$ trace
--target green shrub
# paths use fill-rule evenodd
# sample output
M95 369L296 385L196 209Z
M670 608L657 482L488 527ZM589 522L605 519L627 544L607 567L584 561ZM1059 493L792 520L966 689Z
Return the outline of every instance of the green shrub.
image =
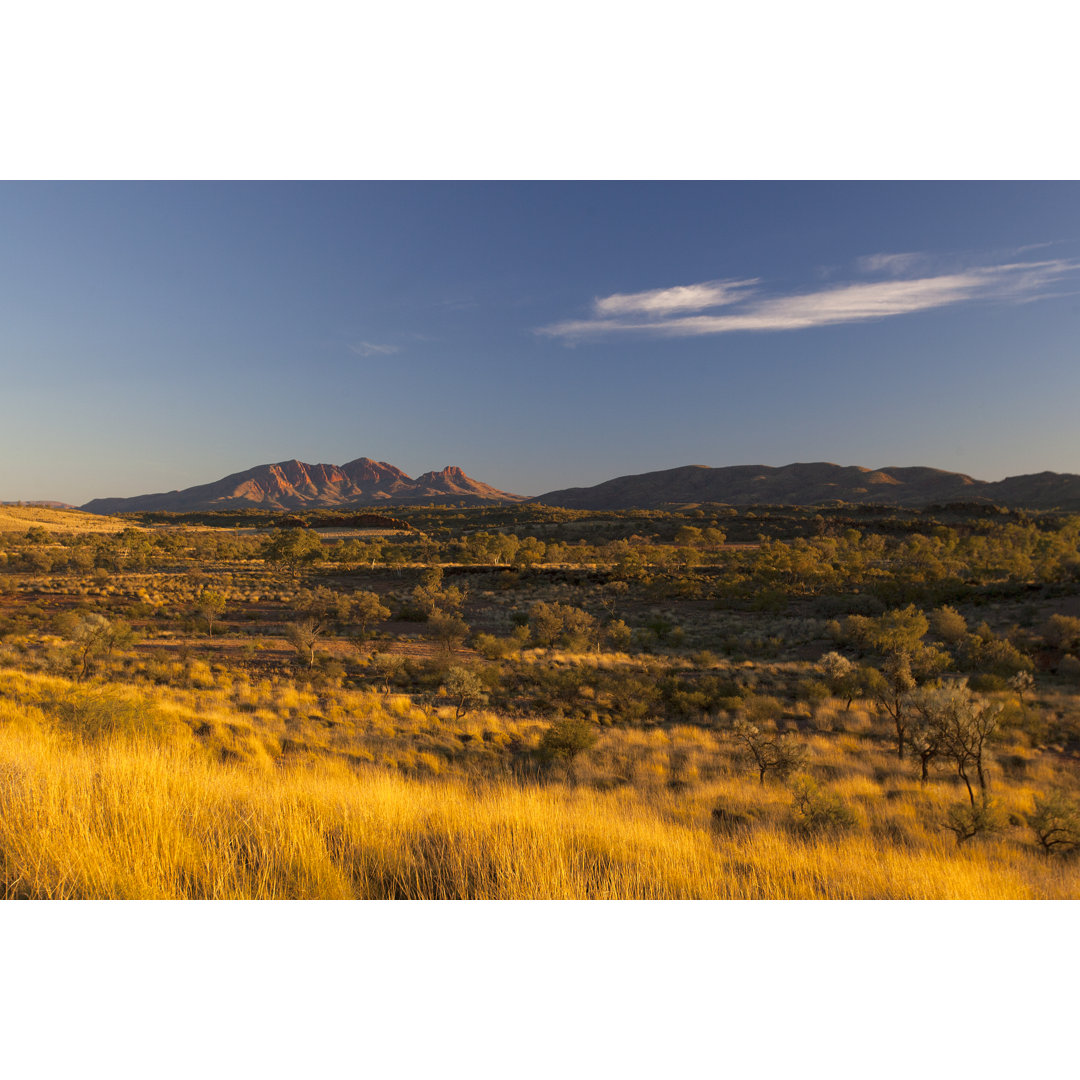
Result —
M555 722L543 733L539 745L539 752L542 759L549 760L561 759L570 762L582 753L589 749L596 743L598 736L593 725L587 722L573 719L563 719Z
M998 831L1001 826L1000 814L988 799L975 803L962 802L951 805L948 809L942 827L954 833L958 846L980 834Z
M793 783L793 797L792 806L795 828L800 831L810 833L847 830L853 828L857 822L856 814L844 804L837 794L822 789L811 777L803 775L796 777Z
M1057 853L1063 854L1074 850L1080 842L1080 805L1061 791L1053 791L1046 795L1035 797L1033 810L1024 816L1035 835L1038 842L1048 856Z

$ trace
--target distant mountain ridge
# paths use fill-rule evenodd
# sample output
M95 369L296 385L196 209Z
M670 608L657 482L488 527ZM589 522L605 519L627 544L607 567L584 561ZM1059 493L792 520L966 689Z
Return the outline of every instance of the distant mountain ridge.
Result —
M360 457L343 465L309 464L297 460L261 465L225 477L215 482L175 491L124 498L98 498L80 508L91 513L106 514L140 511L194 511L257 508L292 510L321 507L424 504L453 502L471 505L524 501L524 497L505 492L469 477L457 465L425 473L414 479L390 463Z
M555 490L533 498L533 502L574 509L612 510L621 509L656 509L668 504L713 502L734 505L816 505L837 502L916 506L954 502L973 502L1017 508L1080 510L1080 475L1048 472L1013 477L997 482L980 481L964 474L926 467L889 467L873 470L857 466L840 466L826 461L773 467L752 465L715 468L698 465L618 477L593 486Z

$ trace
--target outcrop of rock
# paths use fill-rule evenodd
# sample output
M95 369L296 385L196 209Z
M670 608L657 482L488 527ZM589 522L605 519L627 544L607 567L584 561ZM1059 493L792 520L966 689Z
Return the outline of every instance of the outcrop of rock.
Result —
M194 511L256 508L297 511L304 508L453 503L472 505L523 501L523 497L499 490L487 484L470 478L457 465L426 473L414 479L391 464L362 457L343 465L309 464L296 460L257 466L211 483L176 491L123 498L100 498L85 504L81 509L94 513L109 514L138 511Z

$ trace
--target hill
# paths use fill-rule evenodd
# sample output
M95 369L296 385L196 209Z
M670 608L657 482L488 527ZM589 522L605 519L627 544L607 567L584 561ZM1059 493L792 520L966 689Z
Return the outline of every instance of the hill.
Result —
M140 511L169 511L180 512L253 508L296 510L320 507L336 508L350 506L441 503L463 503L467 505L523 501L523 497L502 491L467 476L458 466L449 466L438 472L427 472L414 479L391 464L362 457L343 465L309 464L297 460L261 465L207 484L176 491L123 498L94 499L81 508L96 515Z
M95 533L109 533L132 527L131 522L119 521L73 509L56 509L42 505L24 505L0 505L0 532L25 532L33 527L44 528L47 532L70 533L90 532Z
M915 506L955 502L991 504L1032 509L1080 510L1080 476L1047 472L1008 478L999 482L984 482L963 474L925 467L888 467L878 470L820 462L771 467L754 465L717 468L696 465L620 477L589 487L555 490L536 497L533 502L575 509L611 510L622 509L654 509L665 505L710 502L734 505L818 505L840 502Z

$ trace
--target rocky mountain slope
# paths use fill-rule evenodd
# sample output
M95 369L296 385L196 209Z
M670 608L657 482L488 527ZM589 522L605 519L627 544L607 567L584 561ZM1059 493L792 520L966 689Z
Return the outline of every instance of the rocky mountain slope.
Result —
M427 472L414 479L391 464L362 457L343 465L309 464L296 460L257 466L211 483L177 491L124 498L99 498L80 508L93 513L110 514L133 511L191 511L257 508L287 510L322 507L439 503L465 503L469 505L523 500L522 496L500 491L487 484L471 479L458 466L449 466L440 471Z
M1033 509L1080 510L1080 476L1047 472L1008 478L999 482L984 482L960 473L924 467L888 467L878 470L820 462L791 464L783 467L745 466L714 468L697 465L620 477L590 487L555 490L536 497L534 501L552 506L599 510L659 508L664 505L709 502L731 504L815 505L835 502L870 503L910 506L955 502L976 502Z

